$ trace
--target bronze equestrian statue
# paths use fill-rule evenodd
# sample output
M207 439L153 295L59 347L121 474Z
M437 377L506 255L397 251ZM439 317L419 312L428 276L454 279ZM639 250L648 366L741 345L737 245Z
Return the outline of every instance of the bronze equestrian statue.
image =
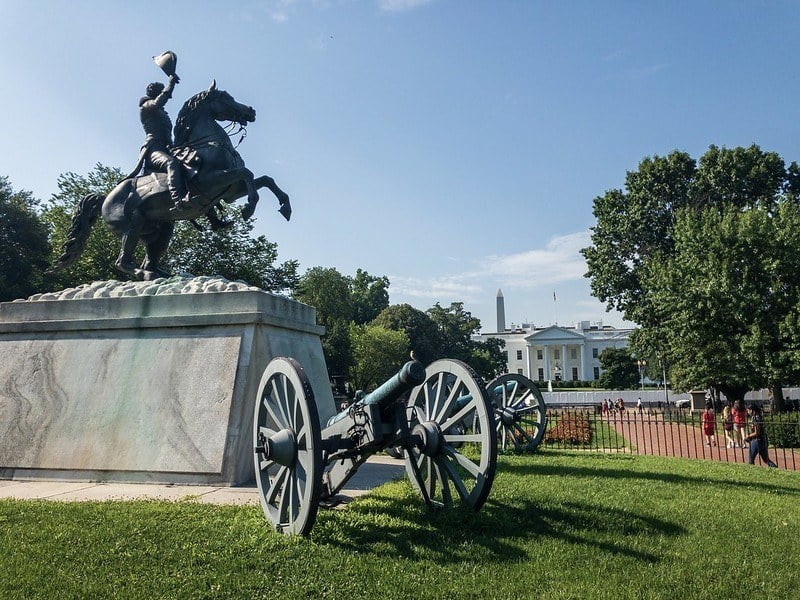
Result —
M181 108L174 129L174 142L168 138L171 122L163 107L179 80L174 71L176 59L174 53L166 52L154 60L171 77L166 88L159 84L148 86L148 95L140 104L141 117L147 136L136 169L107 195L90 194L79 202L63 252L53 269L57 271L72 265L83 251L94 223L99 215L122 240L121 251L115 263L117 269L137 279L148 280L171 275L160 267L160 261L167 249L177 220L195 220L204 216L209 218L213 227L223 226L214 209L221 202L231 203L245 196L248 201L240 213L245 220L252 216L259 198L258 189L267 187L279 201L279 211L288 221L292 213L288 195L267 175L255 177L234 147L228 134L218 121L234 122L243 127L255 120L256 112L252 107L237 102L228 92L218 89L215 80L208 89L193 96ZM146 245L146 256L141 266L137 268L133 262L134 251L140 240Z

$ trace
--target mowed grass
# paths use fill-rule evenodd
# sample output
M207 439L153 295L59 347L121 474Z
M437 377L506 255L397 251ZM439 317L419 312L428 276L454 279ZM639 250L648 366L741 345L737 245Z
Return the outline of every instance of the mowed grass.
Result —
M800 473L704 461L544 450L531 456L500 456L497 478L489 500L480 513L462 510L429 512L405 481L388 484L342 510L321 512L310 539L287 538L271 532L257 507L212 506L191 502L141 502L70 503L0 500L0 597L5 598L543 598L796 598L800 587Z

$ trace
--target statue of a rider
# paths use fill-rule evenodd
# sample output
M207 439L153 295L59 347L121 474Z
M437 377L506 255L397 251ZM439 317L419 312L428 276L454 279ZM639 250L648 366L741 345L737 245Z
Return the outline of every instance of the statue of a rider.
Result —
M141 98L139 104L140 119L146 135L140 160L149 171L166 172L169 194L174 204L171 211L175 212L191 207L190 196L186 180L186 173L182 164L170 151L173 142L172 135L172 122L164 107L171 98L175 85L181 81L175 72L176 57L174 53L168 51L153 59L169 76L168 85L157 82L150 83L146 89L146 96Z

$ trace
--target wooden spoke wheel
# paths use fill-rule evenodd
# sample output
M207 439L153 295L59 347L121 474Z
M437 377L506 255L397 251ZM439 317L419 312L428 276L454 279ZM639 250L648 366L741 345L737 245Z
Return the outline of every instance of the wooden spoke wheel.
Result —
M255 473L263 512L276 530L285 534L308 535L313 525L317 514L322 486L322 449L319 417L312 390L302 366L295 359L280 357L272 360L264 371L259 387L255 409L253 430Z
M444 359L436 361L426 368L426 380L411 391L408 402L408 420L410 435L406 441L405 464L409 479L429 506L451 506L457 501L478 511L488 497L496 470L497 444L493 409L486 393L485 384L471 368L460 361Z
M546 428L546 408L544 400L537 386L530 379L519 374L504 374L493 381L486 387L490 398L494 405L495 423L500 451L505 452L512 449L516 452L534 451L542 441Z

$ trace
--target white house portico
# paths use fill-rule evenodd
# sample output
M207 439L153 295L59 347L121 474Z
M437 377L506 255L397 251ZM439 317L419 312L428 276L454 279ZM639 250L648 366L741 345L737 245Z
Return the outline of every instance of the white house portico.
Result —
M526 363L522 373L533 380L581 380L588 379L585 374L585 337L577 332L553 325L534 332L523 338L526 345Z

